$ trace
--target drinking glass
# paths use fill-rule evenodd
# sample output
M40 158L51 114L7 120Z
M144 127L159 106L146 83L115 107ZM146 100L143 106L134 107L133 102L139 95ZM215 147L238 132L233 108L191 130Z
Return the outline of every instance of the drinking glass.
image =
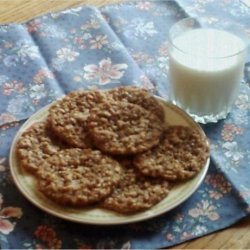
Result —
M169 33L170 44L169 55L170 98L173 103L183 109L193 117L195 121L202 123L215 122L226 117L230 110L237 96L242 78L244 65L246 56L247 39L244 33L239 27L228 24L228 26L224 24L217 27L209 25L203 27L195 18L185 18L173 25Z

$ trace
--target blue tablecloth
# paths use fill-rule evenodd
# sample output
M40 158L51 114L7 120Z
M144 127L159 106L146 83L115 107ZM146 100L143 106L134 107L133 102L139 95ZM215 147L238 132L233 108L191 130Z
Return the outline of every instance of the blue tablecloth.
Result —
M171 246L187 240L201 236L229 226L248 215L250 211L250 86L250 62L245 65L245 80L241 85L241 90L230 115L223 121L203 127L211 142L211 164L204 182L195 194L180 206L170 212L144 222L109 227L84 225L65 221L47 214L34 206L23 197L17 189L10 176L8 161L9 150L13 138L24 121L37 110L63 94L75 89L108 88L121 85L136 85L151 89L164 98L168 98L168 35L169 27L178 20L188 16L196 16L199 20L219 24L223 21L228 20L236 22L250 35L250 9L240 1L232 0L193 0L183 1L137 1L105 6L100 9L92 7L81 7L39 17L22 24L10 24L0 26L0 146L0 244L3 249L21 249L66 248L88 249L95 248L101 249L112 248L124 249L137 248L150 249Z

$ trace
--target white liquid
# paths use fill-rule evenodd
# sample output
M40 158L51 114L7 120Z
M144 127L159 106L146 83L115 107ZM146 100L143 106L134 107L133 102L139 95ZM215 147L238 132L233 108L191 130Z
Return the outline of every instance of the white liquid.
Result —
M241 39L234 35L224 31L213 29L195 29L186 32L175 38L170 53L169 64L172 98L176 104L184 109L192 115L215 121L226 116L237 94L242 75L245 57L244 51L245 45ZM202 119L197 121L204 122Z

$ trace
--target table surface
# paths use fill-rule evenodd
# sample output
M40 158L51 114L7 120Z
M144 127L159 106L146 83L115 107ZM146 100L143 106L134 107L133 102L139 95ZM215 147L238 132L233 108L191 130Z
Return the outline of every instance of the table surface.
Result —
M99 6L110 3L114 3L122 0L52 0L10 0L0 0L0 23L19 22L25 21L42 14L47 12L60 10L81 5L82 4L90 4L94 5ZM221 231L177 246L171 249L250 249L250 218L248 218L227 229ZM241 0L244 2L250 6L250 0Z

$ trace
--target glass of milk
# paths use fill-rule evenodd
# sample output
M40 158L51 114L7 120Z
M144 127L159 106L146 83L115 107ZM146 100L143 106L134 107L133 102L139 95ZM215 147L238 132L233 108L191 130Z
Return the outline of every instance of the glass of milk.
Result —
M170 98L172 102L183 109L193 117L198 122L202 123L215 122L226 117L229 112L232 105L236 99L243 73L246 51L246 43L241 33L229 31L224 27L222 29L211 27L201 27L199 23L193 18L186 18L175 24L170 30L169 68L170 86Z

